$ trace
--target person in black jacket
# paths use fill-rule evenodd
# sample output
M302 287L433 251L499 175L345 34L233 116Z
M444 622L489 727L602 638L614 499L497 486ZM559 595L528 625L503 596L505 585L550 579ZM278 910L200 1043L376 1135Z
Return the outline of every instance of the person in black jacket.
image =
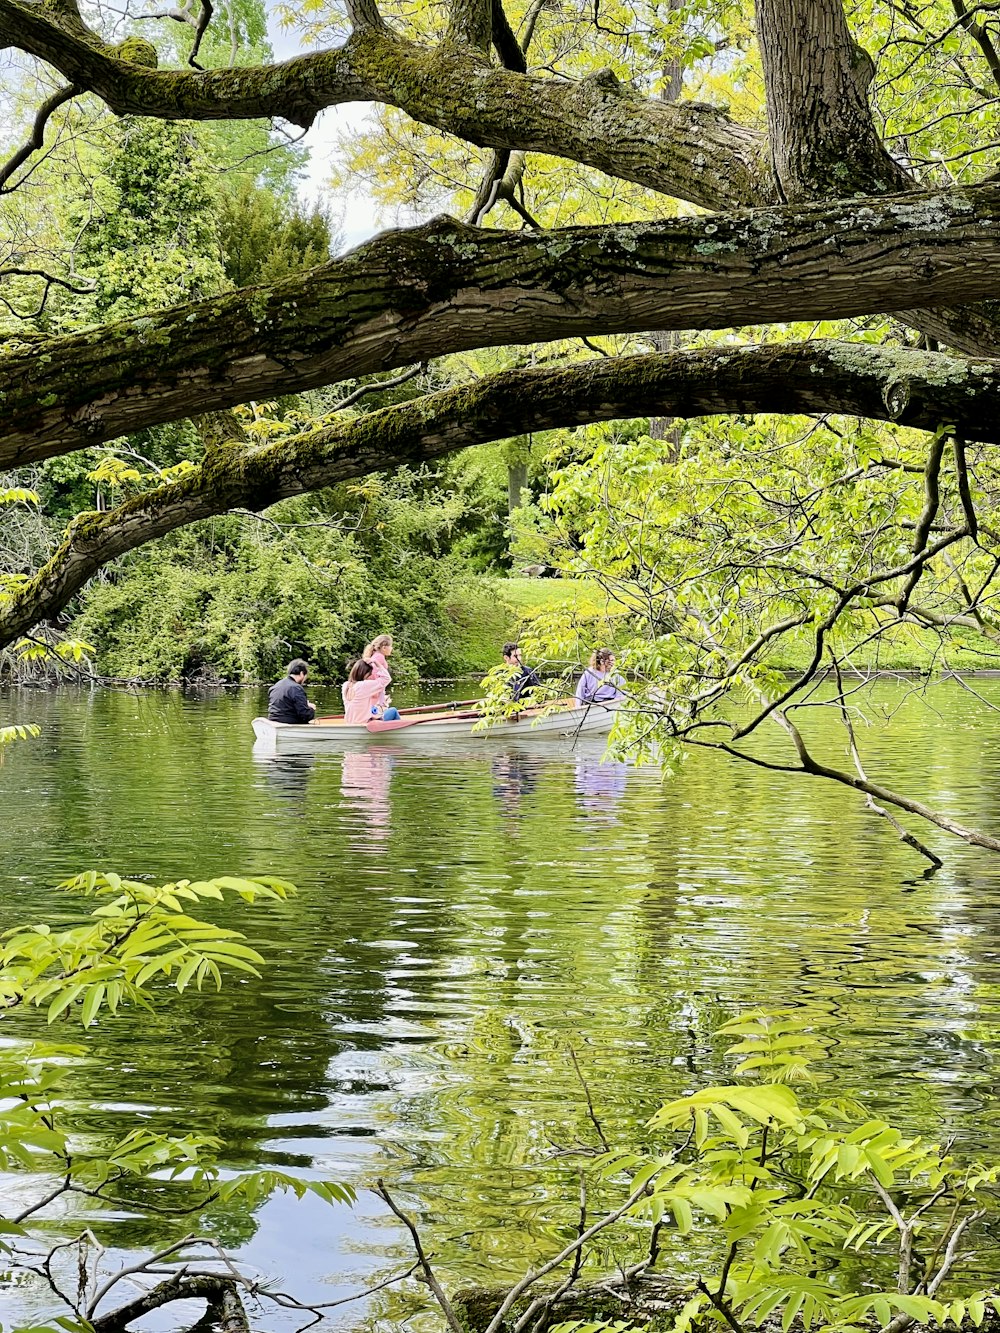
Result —
M515 701L519 701L524 693L540 683L539 675L534 669L526 666L521 659L521 650L517 644L509 642L504 644L502 652L504 663L512 670L508 687L511 695Z
M269 691L268 719L275 722L304 724L312 721L315 716L315 708L309 704L303 687L309 672L308 663L301 659L295 659L288 665L286 677L271 687Z

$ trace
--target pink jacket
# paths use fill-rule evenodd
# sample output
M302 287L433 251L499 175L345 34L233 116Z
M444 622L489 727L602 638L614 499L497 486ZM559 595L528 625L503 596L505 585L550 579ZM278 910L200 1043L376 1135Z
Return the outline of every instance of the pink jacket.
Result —
M381 694L377 701L381 706L385 707L387 702L386 693L386 687L390 684L392 679L385 656L382 652L374 652L369 660L373 668L373 675L368 679L380 682Z
M345 722L349 724L365 724L371 719L373 706L381 707L380 698L384 693L384 684L373 675L365 680L355 682L347 686L344 693L345 703Z

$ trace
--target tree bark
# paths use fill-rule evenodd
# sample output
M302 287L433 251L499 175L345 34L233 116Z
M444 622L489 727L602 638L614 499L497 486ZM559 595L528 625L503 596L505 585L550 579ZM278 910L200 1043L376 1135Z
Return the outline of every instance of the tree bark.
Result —
M0 0L0 41L47 62L80 89L94 92L118 115L131 114L168 119L212 120L281 117L305 129L325 107L356 101L375 101L400 108L414 119L483 147L540 152L571 159L707 208L765 204L777 199L766 165L765 143L758 131L735 124L724 112L703 104L666 105L623 86L609 70L576 82L492 67L482 54L454 45L432 48L410 43L381 26L360 25L342 48L309 53L274 65L201 71L148 69L121 59L115 48L83 42L50 21L39 6Z
M59 550L28 584L0 607L0 649L60 610L99 569L113 559L184 525L240 507L259 510L283 499L372 472L431 460L468 446L536 431L648 414L684 417L747 412L845 413L930 430L946 422L969 438L1000 444L1000 363L973 363L939 354L832 342L698 350L662 356L603 358L568 367L503 372L472 385L438 393L248 452L243 447L222 448L188 478L133 498L115 510L77 516Z
M0 359L0 386L5 418L0 430L0 468L12 468L189 415L389 369L469 348L530 343L581 334L719 328L792 320L841 318L907 308L914 303L1000 297L1000 183L965 190L607 227L575 228L543 234L486 232L447 219L375 238L344 258L268 287L240 291L61 338L31 340L25 349Z
M491 44L493 25L492 0L449 0L449 17L446 41L472 48L487 55Z
M772 166L783 197L789 201L845 196L853 193L882 194L915 188L915 182L888 154L877 133L868 102L868 90L875 67L870 57L851 37L841 0L757 0L755 10L759 44L764 67Z

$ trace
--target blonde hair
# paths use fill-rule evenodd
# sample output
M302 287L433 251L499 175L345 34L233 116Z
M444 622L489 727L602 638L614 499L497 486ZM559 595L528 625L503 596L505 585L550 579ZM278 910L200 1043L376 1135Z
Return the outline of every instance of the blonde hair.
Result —
M388 634L382 634L374 638L366 647L363 656L365 661L369 660L374 652L384 652L386 647L392 648L393 643L392 636Z
M594 651L591 656L589 663L590 670L605 670L609 667L614 656L613 650L606 648L601 648Z

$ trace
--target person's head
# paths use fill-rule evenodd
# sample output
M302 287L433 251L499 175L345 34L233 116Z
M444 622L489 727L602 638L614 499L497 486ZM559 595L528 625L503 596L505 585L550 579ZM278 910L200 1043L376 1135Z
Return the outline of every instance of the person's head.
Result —
M606 672L614 665L615 661L614 653L609 648L601 648L594 651L590 659L589 665L591 669L600 672Z
M516 666L521 665L521 653L518 644L512 642L508 642L503 645L502 653L504 662L509 665Z
M302 684L308 676L309 672L309 665L304 659L295 659L288 664L287 671L287 675L298 683Z
M373 668L371 663L363 658L355 662L351 668L348 678L350 683L356 683L368 679L373 673Z
M387 634L376 636L365 649L364 657L369 660L373 653L379 652L386 656L392 653L393 649L393 643L392 636Z

